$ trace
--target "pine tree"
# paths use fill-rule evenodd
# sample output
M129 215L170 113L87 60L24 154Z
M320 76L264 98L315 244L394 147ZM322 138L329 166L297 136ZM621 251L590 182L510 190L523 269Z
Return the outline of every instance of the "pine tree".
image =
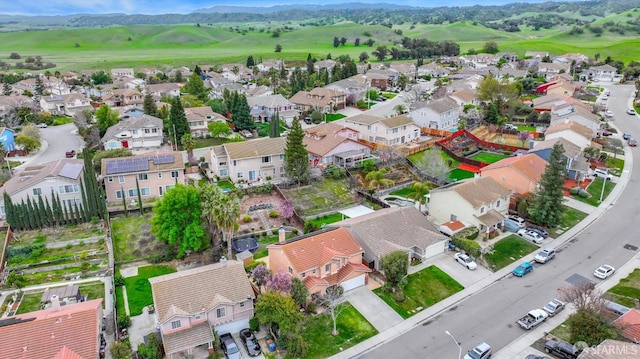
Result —
M38 197L38 209L39 221L41 225L41 228L49 226L48 225L48 220L45 206L44 202L43 197L44 196L40 195Z
M179 97L176 96L171 103L170 115L170 119L169 123L170 127L168 130L171 136L171 140L178 139L182 137L185 133L190 133L190 129L188 123L185 112Z
M280 137L280 126L279 113L277 110L271 117L269 123L269 137L272 138Z
M152 116L157 117L158 113L158 110L152 95L150 91L146 91L145 94L143 102L143 110L144 114Z
M8 195L6 191L3 193L3 197L5 209L5 215L7 223L15 229L16 225L15 218L15 211L16 209L12 202L11 197Z
M310 53L309 52L306 63L307 67L307 71L310 75L311 74L315 73L315 69L313 59Z
M47 225L51 227L55 225L55 223L53 211L51 205L50 207L49 199L47 198L45 198L45 202L47 217Z
M232 114L232 120L234 124L236 129L241 130L253 130L256 126L252 119L250 112L250 108L247 101L245 95L236 93L236 98L234 106L231 110Z
M143 205L140 188L138 178L136 178L136 185L138 200L140 211L141 216L143 213Z
M298 119L294 119L292 125L291 129L287 137L285 152L285 161L284 166L287 177L288 177L298 183L298 185L308 182L310 174L308 152L306 146L303 142L304 132Z
M566 167L566 158L564 155L564 147L560 144L556 143L551 152L549 160L544 173L542 174L539 186L532 199L532 205L529 210L533 223L543 224L549 227L555 227L561 223L564 208L562 202L564 194L563 192L564 182L567 174Z

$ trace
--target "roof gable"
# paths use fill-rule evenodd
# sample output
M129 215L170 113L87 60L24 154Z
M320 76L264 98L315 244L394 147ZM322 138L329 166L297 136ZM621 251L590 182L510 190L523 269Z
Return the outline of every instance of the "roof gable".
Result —
M434 193L449 191L454 191L475 208L478 208L488 203L494 202L502 198L509 197L510 193L509 190L502 186L491 177L479 177L456 182L433 190L430 193Z
M545 160L534 154L524 154L526 155L516 156L504 159L482 168L480 173L494 169L506 167L511 168L521 173L526 177L535 182L539 182L546 168L547 163Z

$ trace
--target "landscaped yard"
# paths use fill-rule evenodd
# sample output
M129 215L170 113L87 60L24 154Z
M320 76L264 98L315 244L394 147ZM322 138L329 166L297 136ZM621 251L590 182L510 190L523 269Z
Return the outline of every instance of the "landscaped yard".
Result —
M326 114L326 121L329 122L337 121L338 120L346 117L345 115L337 113L333 114Z
M357 201L355 194L350 191L345 180L324 179L314 182L310 185L299 187L293 187L289 189L283 189L282 191L287 198L293 200L296 208L301 216L310 216L320 213L356 205Z
M86 296L87 300L92 300L100 298L103 299L102 305L105 309L105 289L103 281L96 281L96 282L81 284L79 286L80 291L82 295Z
M488 262L490 268L494 271L501 269L519 259L538 249L539 247L532 243L526 240L521 238L517 235L513 234L500 240L493 245L493 253L484 255L484 259Z
M276 236L262 237L258 239L259 248L254 251L254 255L253 258L256 259L263 258L267 256L268 256L268 251L266 247L270 244L277 243L279 239L278 235L274 235Z
M216 183L220 188L225 189L230 189L232 190L236 188L234 184L231 181L227 180L221 180L216 182Z
M116 300L116 310L118 315L122 314L123 315L127 314L126 313L123 294L122 293L122 286L119 286L115 288Z
M464 289L464 287L436 266L430 266L416 273L409 275L406 279L406 283L402 289L406 297L404 302L398 303L394 300L392 293L385 293L382 287L374 290L374 292L405 319L410 317L440 301Z
M456 168L449 172L449 179L453 181L457 181L465 179L472 178L475 176L473 172L468 171L457 168Z
M229 142L229 140L224 138L215 138L212 137L208 138L197 138L196 140L196 144L195 148L202 148L220 145L224 143Z
M640 300L640 269L637 268L625 278L621 279L619 283L610 289L606 294L611 296L614 301L620 304L631 308L635 307L636 300Z
M306 358L326 358L365 340L377 334L377 330L347 301L345 308L339 316L336 325L338 332L337 336L332 335L333 323L329 315L320 315L307 318L307 321L301 334L307 343L311 343Z
M39 310L41 309L40 302L42 295L44 291L40 292L35 292L25 293L20 303L20 305L16 313L17 315Z
M153 304L151 285L148 279L154 277L176 272L175 268L165 265L151 265L149 266L139 267L137 276L125 278L128 304L130 312L130 316L134 316L142 314L144 307Z
M314 219L310 219L305 222L308 222L313 223L316 228L322 228L323 224L327 225L333 223L338 222L347 218L350 218L340 213L332 213L334 214L325 215L318 217Z
M491 164L499 161L505 158L510 157L505 155L501 154L486 152L481 152L471 157L471 159L489 164Z
M563 206L565 210L564 211L563 217L560 225L553 229L549 229L550 236L555 238L568 230L587 217L588 214L577 210L567 206Z
M41 309L40 305L40 301L45 290L41 290L39 291L25 293L23 298L21 301L17 314L21 314L39 310ZM91 300L101 298L103 299L103 309L105 304L104 301L105 294L104 289L104 284L100 281L93 283L79 284L80 293L85 296L87 296L87 300Z
M604 193L602 192L603 184L604 179L600 178L595 178L593 182L589 184L586 190L592 197L584 198L580 197L577 195L571 195L572 198L577 200L591 205L597 207L600 203L600 199L601 193L603 201L615 187L615 183L611 181L606 181L606 184L604 186Z
M415 192L411 186L403 188L394 191L390 193L390 195L403 197L407 198L411 198L409 196Z
M155 255L160 255L165 253L166 244L159 241L150 232L152 214L148 213L143 216L136 215L120 216L113 218L111 222L115 261L118 263L149 258Z
M624 160L619 158L608 157L606 160L606 164L609 169L609 173L614 174L612 175L620 176L623 170L624 166Z
M262 128L265 132L265 136L260 136L261 137L268 137L270 132L270 124L268 123L258 123L257 126L258 134L260 135L260 131ZM283 126L280 126L280 133L283 133L287 129Z
M422 161L424 154L425 156L426 151L430 151L432 149L426 149L428 150L421 151L407 156L407 157L412 163L417 164ZM449 163L450 163L450 168L453 169L457 168L460 163L454 159L445 152L441 150L440 149L440 153L443 159Z
M99 224L93 225L86 224L65 226L61 229L55 229L49 228L38 230L24 231L16 232L14 235L14 239L13 243L20 244L24 244L31 243L37 240L45 242L61 242L76 239L82 239L105 235L104 224L100 223Z

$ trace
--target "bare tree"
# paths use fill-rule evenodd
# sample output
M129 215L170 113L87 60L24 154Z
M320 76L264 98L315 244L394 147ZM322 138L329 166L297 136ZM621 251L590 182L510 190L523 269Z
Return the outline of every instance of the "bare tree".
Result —
M344 290L342 286L338 285L334 285L327 288L325 292L325 295L320 298L320 304L326 307L329 311L331 318L333 322L333 328L332 332L333 336L338 335L337 327L337 318L342 312L345 308L344 303L346 300L343 296Z
M590 281L585 281L576 284L558 289L560 295L560 299L573 304L576 308L576 310L585 309L589 309L601 312L605 306L605 302L600 291L596 290Z
M425 151L423 156L414 164L427 175L434 178L441 180L445 179L450 170L449 165L443 157L442 152L439 148L433 147L435 148Z

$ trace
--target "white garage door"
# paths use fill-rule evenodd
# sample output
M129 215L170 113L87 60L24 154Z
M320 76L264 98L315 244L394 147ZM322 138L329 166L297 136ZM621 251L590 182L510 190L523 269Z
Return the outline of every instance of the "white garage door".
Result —
M345 292L356 288L364 285L365 283L365 274L363 274L359 276L349 280L345 281L341 284Z
M447 241L443 240L442 241L435 243L425 249L425 259L427 259L434 256L445 252Z
M247 319L243 319L232 322L217 326L214 328L216 332L217 330L218 335L220 335L228 333L237 333L241 330L245 328L249 328L249 318L245 318Z

